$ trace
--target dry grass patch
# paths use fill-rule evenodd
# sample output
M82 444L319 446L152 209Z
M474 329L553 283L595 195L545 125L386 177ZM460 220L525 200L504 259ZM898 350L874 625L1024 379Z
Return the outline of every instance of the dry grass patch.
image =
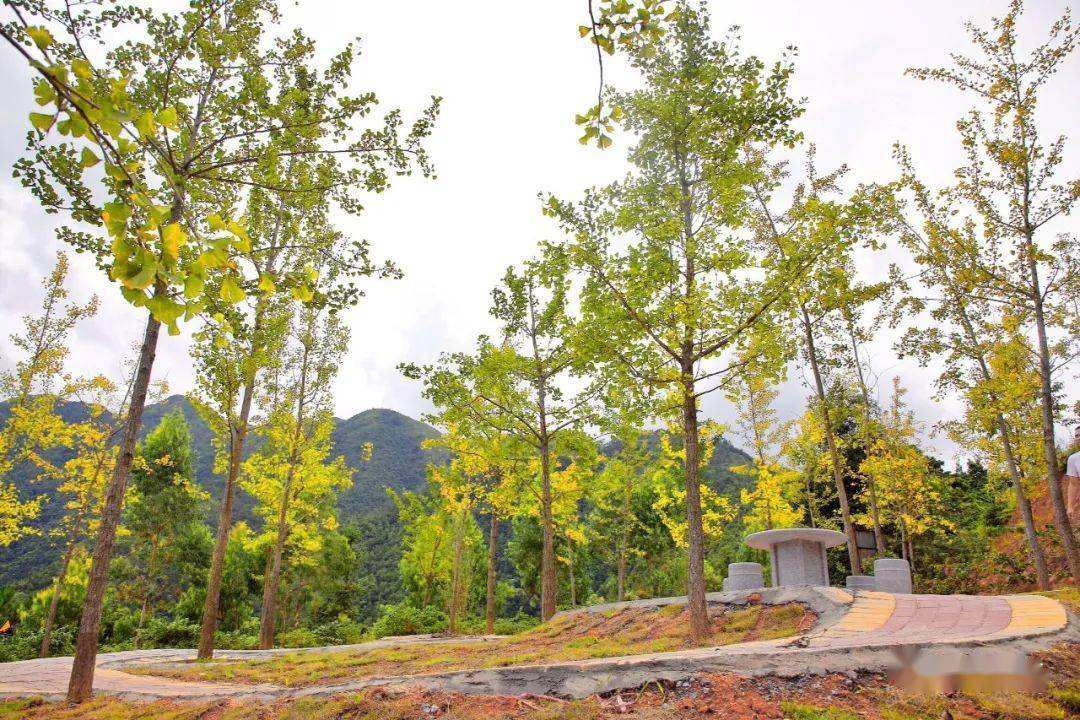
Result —
M228 660L129 668L127 672L206 681L268 682L288 686L301 686L332 683L353 679L434 673L468 669L500 667L672 651L690 647L686 635L688 623L684 606L668 606L660 608L627 608L614 613L581 613L567 615L511 638L478 642L450 642L379 649L362 652L296 652L256 661ZM755 605L739 609L711 607L712 634L704 646L723 645L753 640L774 639L792 636L809 624L808 611L799 604L774 606Z

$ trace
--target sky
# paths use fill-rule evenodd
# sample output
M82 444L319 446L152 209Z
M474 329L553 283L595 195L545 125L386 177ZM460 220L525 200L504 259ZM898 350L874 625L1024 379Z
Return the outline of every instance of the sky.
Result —
M595 55L576 30L586 20L584 0L560 0L538 3L475 0L468 4L429 0L394 2L306 0L284 5L284 26L301 25L327 53L359 35L362 49L351 88L376 90L385 108L402 107L407 117L421 111L431 95L443 96L443 112L428 146L437 170L437 179L407 178L368 202L364 215L341 222L344 232L370 240L376 255L393 259L405 272L403 280L371 282L361 303L347 314L353 341L335 382L336 414L345 418L372 407L392 408L415 418L430 409L416 385L395 368L402 361L430 362L441 352L471 349L478 334L494 330L487 312L491 290L507 267L532 255L539 241L559 237L553 223L541 216L538 192L553 192L566 199L622 176L630 137L620 136L608 151L579 145L573 117L594 103L597 80ZM745 50L772 62L789 44L799 47L792 93L808 98L808 109L797 125L817 145L819 168L850 165L849 182L887 181L896 175L890 148L897 141L907 144L926 180L946 184L960 158L954 123L971 105L957 90L904 77L905 67L945 64L949 52L969 50L962 23L970 19L981 25L1007 8L1001 0L908 0L902 4L853 0L760 0L751 3L709 2L716 36L739 25ZM18 328L20 316L40 309L41 282L62 246L53 234L54 223L5 171L0 184L0 369L13 364L9 334ZM102 311L74 331L69 370L118 375L144 321L83 257L75 257L69 285L75 300L99 293ZM926 443L948 462L960 452L930 428L960 411L955 399L934 397L933 371L896 358L886 333L867 350L883 396L897 374L908 389L907 399L926 428ZM7 168L20 156L32 103L29 73L6 46L0 58L0 166ZM1080 140L1080 54L1076 54L1046 92L1040 118L1044 126ZM192 377L185 338L162 336L154 373L178 393L190 389ZM1064 0L1030 0L1019 32L1033 42L1068 5ZM808 392L802 370L795 366L776 403L782 417L792 417L803 409ZM731 422L735 409L720 396L711 396L704 401L703 416ZM890 254L860 260L864 275L879 278ZM607 69L615 87L634 84L634 74L614 62ZM1073 141L1064 172L1080 176L1080 142ZM1075 217L1064 220L1058 230L1078 230Z

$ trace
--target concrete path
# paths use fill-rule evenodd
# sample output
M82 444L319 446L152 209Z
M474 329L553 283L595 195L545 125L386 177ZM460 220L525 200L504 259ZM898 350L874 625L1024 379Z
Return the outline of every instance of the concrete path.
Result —
M437 690L481 694L532 693L576 697L641 685L652 680L680 680L702 672L733 672L748 676L771 675L786 677L833 672L882 671L897 665L900 650L976 664L988 652L1026 657L1029 652L1063 641L1080 642L1080 630L1059 602L1040 596L960 596L898 595L876 592L851 592L832 588L778 588L757 592L765 605L800 601L818 613L819 624L804 637L644 655L400 677L378 677L298 689L267 685L186 682L167 678L126 674L121 668L135 664L163 664L191 660L192 650L153 650L99 655L95 690L128 698L267 699L288 696L331 695L373 686L414 686ZM0 664L0 695L61 696L66 688L70 657ZM445 637L390 638L360 645L311 649L315 652L343 651L361 653L380 647L447 642ZM256 660L295 650L219 652L219 658ZM749 592L710 594L710 602L745 604ZM622 605L663 605L686 600L671 598ZM609 610L619 606L611 604L577 612Z

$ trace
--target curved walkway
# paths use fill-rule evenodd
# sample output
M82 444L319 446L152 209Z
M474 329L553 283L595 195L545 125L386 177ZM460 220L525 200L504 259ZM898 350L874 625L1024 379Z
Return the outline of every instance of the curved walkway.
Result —
M766 641L654 654L399 677L368 678L329 685L289 688L273 685L203 683L124 673L121 668L135 664L164 664L191 660L192 650L149 650L99 655L95 690L128 698L225 699L269 699L286 696L329 695L374 686L416 686L435 690L487 694L532 693L574 697L638 686L653 680L680 680L704 671L788 677L850 671L881 671L897 666L901 650L978 661L978 654L992 651L1026 659L1029 652L1063 641L1080 642L1080 632L1059 601L1040 596L962 596L898 595L876 592L851 593L833 588L782 588L760 592L760 601L770 605L795 601L805 603L819 615L819 624L810 634L791 640ZM70 657L0 664L0 696L25 695L61 696L66 690ZM348 651L360 653L381 647L448 641L431 637L387 638L362 645L316 648L311 652ZM256 660L295 650L218 652L218 658ZM749 592L711 594L709 602L745 604ZM658 605L681 601L672 598L634 603ZM611 604L579 612L606 610L620 606Z

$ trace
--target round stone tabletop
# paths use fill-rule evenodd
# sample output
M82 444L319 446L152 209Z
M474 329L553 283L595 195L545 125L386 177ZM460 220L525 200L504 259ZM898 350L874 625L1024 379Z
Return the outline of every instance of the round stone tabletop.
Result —
M750 535L745 538L745 543L752 548L768 550L774 545L784 542L800 540L805 540L822 543L826 547L832 547L844 544L847 539L845 534L834 530L819 528L786 528L761 531Z

